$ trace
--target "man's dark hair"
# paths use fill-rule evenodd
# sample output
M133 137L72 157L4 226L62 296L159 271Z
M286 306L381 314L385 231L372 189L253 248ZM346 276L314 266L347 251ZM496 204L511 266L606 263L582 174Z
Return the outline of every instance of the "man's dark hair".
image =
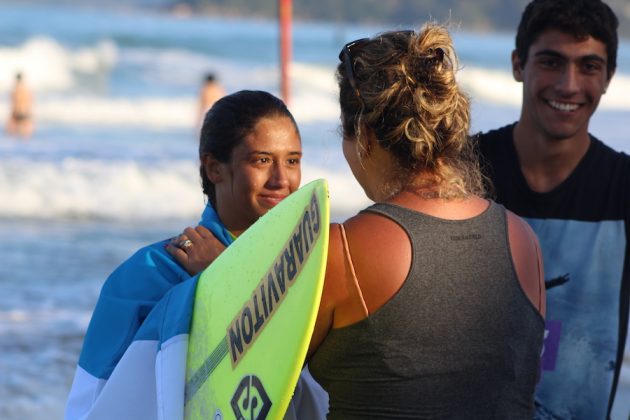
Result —
M590 36L604 43L607 51L607 75L609 80L615 71L617 62L618 37L617 32L619 22L615 14L607 4L600 0L534 0L527 5L521 18L516 37L516 50L521 66L525 65L530 47L542 32L551 29L555 29L573 35L579 40Z

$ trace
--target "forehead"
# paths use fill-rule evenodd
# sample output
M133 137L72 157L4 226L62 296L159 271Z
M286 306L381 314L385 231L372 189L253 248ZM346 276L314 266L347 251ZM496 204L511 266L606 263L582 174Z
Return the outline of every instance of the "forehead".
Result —
M285 116L275 116L261 118L255 125L252 131L245 137L240 145L235 150L235 152L239 151L242 153L251 153L259 151L269 153L286 153L301 152L301 141L295 126L292 120Z
M577 37L569 33L554 29L550 29L540 33L531 45L529 49L528 56L532 57L538 55L546 53L561 55L571 59L576 58L576 59L594 57L607 61L607 52L606 45L601 41L596 39L591 36L581 37Z

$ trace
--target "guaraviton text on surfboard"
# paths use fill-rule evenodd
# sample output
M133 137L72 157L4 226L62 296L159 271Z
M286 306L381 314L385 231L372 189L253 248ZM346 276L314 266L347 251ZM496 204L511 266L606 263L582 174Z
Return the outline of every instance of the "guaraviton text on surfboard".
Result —
M247 300L228 327L226 336L233 369L235 368L275 313L298 276L312 251L313 245L319 236L321 227L320 205L315 194L313 194L309 205L305 207L304 211L291 236L266 273L253 291L251 297Z

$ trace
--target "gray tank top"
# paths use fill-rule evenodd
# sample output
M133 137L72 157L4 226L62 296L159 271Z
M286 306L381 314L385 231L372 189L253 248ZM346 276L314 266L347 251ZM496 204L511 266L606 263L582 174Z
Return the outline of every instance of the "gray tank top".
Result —
M316 380L328 391L330 399L329 419L405 418L410 419L532 419L534 406L533 395L538 376L544 326L543 319L524 293L517 278L508 243L506 214L503 207L493 202L482 215L466 220L444 220L391 204L378 203L363 211L381 214L395 221L408 233L412 246L411 270L400 290L382 307L358 323L332 330L310 360L309 367Z

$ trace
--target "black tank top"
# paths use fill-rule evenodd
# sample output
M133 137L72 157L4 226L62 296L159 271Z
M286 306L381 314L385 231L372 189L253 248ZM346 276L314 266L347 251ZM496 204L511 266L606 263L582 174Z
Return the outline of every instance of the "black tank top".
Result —
M412 246L411 270L400 290L382 307L361 321L346 327L331 330L310 361L309 366L314 378L329 392L330 408L328 419L406 418L483 419L532 419L534 406L533 397L538 374L544 326L544 320L520 287L509 249L506 214L502 206L493 202L483 214L467 220L444 220L391 204L380 203L363 210L384 215L397 223L408 233Z

